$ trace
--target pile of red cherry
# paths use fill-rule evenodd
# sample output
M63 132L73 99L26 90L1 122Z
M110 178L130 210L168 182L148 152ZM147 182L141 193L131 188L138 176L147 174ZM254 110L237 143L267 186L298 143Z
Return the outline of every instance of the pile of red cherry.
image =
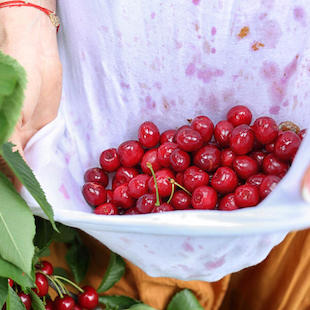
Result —
M36 287L34 291L43 301L46 310L71 310L94 309L98 306L98 295L95 289L90 286L85 286L81 288L73 282L62 276L53 275L54 269L51 263L47 261L42 261L36 265L35 282ZM32 309L32 301L30 295L22 291L20 287L11 279L9 279L9 285L14 288L21 300L27 310ZM67 288L62 283L66 282L77 289L79 292L79 296L69 292ZM52 287L59 295L52 301L48 295L49 287Z
M117 148L106 149L101 153L100 160L101 168L90 168L84 175L85 183L82 190L85 200L93 207L96 214L112 215L119 214L140 214L189 209L214 209L230 211L241 208L255 206L271 192L288 170L306 132L290 121L283 122L278 126L272 118L265 116L257 118L251 126L252 114L247 107L239 105L230 109L227 114L227 119L219 122L214 126L213 122L206 116L198 116L185 125L177 129L166 130L161 134L155 124L149 121L142 123L138 131L138 141L132 140L124 142ZM109 175L112 180L112 189L106 189L109 183Z

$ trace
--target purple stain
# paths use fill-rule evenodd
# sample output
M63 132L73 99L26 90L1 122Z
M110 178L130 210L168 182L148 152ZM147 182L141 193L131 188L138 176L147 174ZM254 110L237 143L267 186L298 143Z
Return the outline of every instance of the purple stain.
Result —
M70 197L64 184L62 184L59 189L59 190L63 195L65 199L69 200L70 198Z
M280 106L271 106L269 110L270 114L277 115L278 114L280 110Z
M209 262L204 264L205 268L209 270L209 269L213 269L221 267L224 263L225 261L225 257L223 256L221 257L217 260L212 262Z
M192 3L195 5L199 5L200 1L201 0L192 0Z
M292 62L285 67L282 79L281 78L281 82L284 84L287 84L288 81L292 76L296 72L297 66L299 55L296 55Z
M216 49L215 48L211 48L211 53L214 54L216 53Z
M151 19L154 19L156 15L155 12L152 12L151 15Z
M162 86L160 82L155 82L154 85L154 87L158 89L159 90L163 89L162 88Z
M294 19L299 22L304 26L306 25L305 19L306 15L306 14L303 8L301 7L295 7L293 12L294 16Z
M187 242L184 242L182 245L183 249L187 252L194 252L194 248Z
M211 81L211 79L215 77L219 77L223 75L224 73L224 71L218 69L208 68L204 68L206 69L202 69L197 72L197 78L201 80L205 83L207 83Z
M176 39L175 41L175 45L176 49L178 49L182 48L183 45L182 42L177 41Z
M259 36L258 41L263 43L266 48L275 48L279 41L281 36L282 36L282 31L279 24L276 21L272 20L264 20L258 29L258 34Z
M289 101L287 100L286 99L283 103L283 106L286 107L289 105Z
M190 63L187 67L185 73L187 76L191 76L195 73L196 69L196 67L194 63Z
M270 87L269 92L270 90L270 95L273 102L276 103L282 102L285 96L285 87L278 82L273 82Z
M263 78L263 79L268 80L274 80L278 78L279 76L279 69L278 65L274 62L265 61L263 64L260 72Z
M215 27L212 27L211 30L211 35L214 36L216 34L217 30Z

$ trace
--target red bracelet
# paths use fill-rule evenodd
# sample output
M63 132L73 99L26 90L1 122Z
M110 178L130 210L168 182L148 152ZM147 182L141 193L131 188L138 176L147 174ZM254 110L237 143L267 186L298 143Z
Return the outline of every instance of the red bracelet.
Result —
M57 32L58 32L60 24L59 18L58 17L55 12L37 5L35 4L29 3L26 1L8 1L0 3L0 8L11 7L23 7L21 6L32 7L38 9L47 15L50 19L52 23L56 28Z

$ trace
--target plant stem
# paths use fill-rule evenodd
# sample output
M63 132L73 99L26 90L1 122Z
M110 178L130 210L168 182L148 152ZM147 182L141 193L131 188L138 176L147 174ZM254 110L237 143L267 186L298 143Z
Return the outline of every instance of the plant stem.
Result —
M192 194L186 189L181 185L174 180L175 179L169 178L169 181L173 184L174 184L180 188L184 191L189 195L192 196Z
M167 202L169 204L173 197L175 189L175 185L176 184L172 183L172 188L170 196Z
M155 206L160 206L160 201L158 187L156 176L151 163L147 162L146 165L150 170L152 174L154 180L156 195L156 201Z
M83 293L84 291L83 289L78 286L78 285L66 278L58 275L53 276L56 278L54 279L58 279L64 281L68 283L75 288L80 292Z
M50 276L43 273L52 283L54 286L54 288L60 297L61 298L63 298L63 294L62 294L61 290L58 285L53 278L53 277Z
M63 294L67 294L69 292L67 290L61 281L54 277L54 280L58 285L61 289L63 293Z

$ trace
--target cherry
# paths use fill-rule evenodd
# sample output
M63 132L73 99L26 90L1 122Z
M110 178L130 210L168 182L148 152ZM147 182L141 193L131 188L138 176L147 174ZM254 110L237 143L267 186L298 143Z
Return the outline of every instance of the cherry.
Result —
M243 179L246 179L255 174L258 173L258 165L257 161L250 157L246 155L241 155L243 156L237 156L233 164L233 168L236 172L239 177Z
M136 207L131 207L133 208L126 209L124 214L128 215L132 215L141 214Z
M295 133L291 131L287 131L285 132L279 136L275 143L275 147L274 152L276 156L280 159L285 160L292 160L294 157L300 145L301 141L300 137Z
M106 190L107 197L106 201L107 203L112 202L113 196L113 191L111 190Z
M276 186L280 181L281 180L280 177L273 175L269 175L265 177L261 184L259 188L259 192L262 199L266 198L274 189Z
M163 169L156 172L155 173L156 178L158 187L159 195L162 197L166 197L170 196L172 188L172 185L168 178L174 178L174 175L172 171L168 169ZM154 178L150 178L148 182L149 191L152 193L155 193L155 187Z
M248 153L253 149L255 137L253 132L249 126L247 125L240 125L236 127L235 127L231 134L230 145L232 151L238 155L244 155Z
M178 172L175 177L175 181L182 186L184 185L184 173L182 172Z
M117 215L118 213L118 209L115 204L114 204L110 202L109 203L105 203L98 206L94 209L94 213L100 215Z
M302 129L298 134L298 136L299 136L302 141L303 139L306 135L307 131L306 129Z
M275 143L274 142L272 143L266 144L265 147L266 151L270 153L272 153L274 151Z
M31 309L31 303L32 305L31 299L29 295L22 292L18 293L18 295L20 298L26 309L29 310Z
M187 189L191 192L196 188L203 185L207 185L209 181L209 174L204 171L196 166L191 166L185 170L183 178L183 183L186 189ZM183 184L181 184L177 181L181 186Z
M85 172L84 177L85 182L95 182L100 184L105 187L108 185L109 180L108 176L104 171L103 169L99 168L93 168L89 169Z
M238 184L238 178L236 174L231 168L227 167L221 167L216 170L216 171L213 176L211 183L211 185L218 193L225 194L229 193L234 191Z
M113 195L113 199L112 201L115 205L123 207L123 208L127 209L133 206L135 202L135 201L129 194L128 189L128 185L127 183L119 186L114 190Z
M9 287L13 287L14 281L10 278L8 278L8 284L11 286Z
M115 148L111 148L102 152L100 156L100 164L103 170L108 172L112 172L117 170L119 168L120 164L119 157L116 149Z
M266 153L259 151L255 151L250 154L250 157L254 159L254 161L255 159L258 165L258 167L262 167L263 161L266 155Z
M287 163L279 159L272 153L270 154L269 154L264 158L263 165L263 171L268 175L285 175L289 167Z
M213 122L207 117L205 116L198 116L194 118L191 123L191 128L200 133L200 134L202 138L203 142L208 143L211 139L213 134L214 126Z
M155 171L157 171L161 169L162 167L159 160L158 156L158 152L157 149L150 149L152 150L148 150L143 156L141 162L141 168L144 173L147 174L151 175L151 171L150 170L146 165L147 162L151 163L154 170Z
M231 167L233 166L233 162L236 156L234 152L229 148L222 150L221 155L221 165L224 166Z
M138 138L143 147L147 148L151 148L157 145L160 139L160 135L159 131L157 127L153 122L147 121L140 125L138 132Z
M204 185L197 188L193 192L191 201L193 208L198 209L214 209L216 205L217 201L217 194L215 190L211 187L207 186Z
M116 172L114 178L114 179L118 181L119 185L127 183L139 174L137 170L137 169L130 167L120 167Z
M127 182L122 182L122 181L117 179L114 177L112 181L112 197L113 195L113 191L118 187L121 185L126 183Z
M253 185L247 184L240 186L236 188L235 195L235 200L238 207L242 208L247 207L251 207L255 206L259 203L260 199L259 195L259 191L257 187Z
M154 206L153 210L152 208L152 213L159 213L171 211L174 211L173 207L169 204L167 203L163 203L158 206Z
M175 192L171 201L171 205L176 209L178 210L182 210L190 208L191 202L191 196L182 190L179 190Z
M190 164L191 159L188 153L181 150L179 149L177 149L173 151L170 156L170 163L173 170L179 172L186 170Z
M39 263L35 265L37 266L34 266L45 274L48 275L52 275L54 270L52 264L47 261L44 260Z
M223 147L228 147L230 144L230 140L231 134L234 128L234 126L228 121L225 120L218 122L214 130L214 135L215 139L220 146Z
M184 151L189 152L190 152L198 150L202 146L203 142L202 138L199 132L194 130L191 128L182 128L184 129L180 130L176 133L176 140L178 147Z
M265 145L271 143L277 138L278 134L278 127L276 123L272 118L268 117L261 117L256 119L252 127L253 132L254 131L256 139L261 143Z
M45 310L54 310L53 301L50 299L46 299Z
M215 146L210 144L203 147L199 150L198 150L194 156L194 161L195 165L202 169L207 171L208 172L215 171L220 165L221 158L220 160L221 153L220 150Z
M83 185L82 192L86 201L91 205L94 206L104 203L106 201L106 197L107 197L105 188L101 185L97 183L93 182L88 182Z
M98 304L98 295L96 291L93 287L89 286L84 286L83 288L84 292L78 295L78 303L82 308L91 309L95 308Z
M143 156L144 152L144 151L141 145L138 141L133 140L129 140L122 143L118 148L118 153L120 161L121 164L125 167L132 167L137 165L141 160Z
M157 150L158 158L159 163L164 167L169 167L170 165L170 156L172 152L178 148L177 144L176 144L172 142L167 142L159 146ZM155 169L154 171L156 171Z
M54 308L57 310L73 310L75 305L74 299L68 295L64 295L62 299L60 296L57 296L54 301Z
M137 200L136 207L137 211L141 213L150 213L153 209L155 206L156 201L156 197L155 194L146 194L142 196Z
M238 209L238 207L235 200L235 195L234 193L230 193L222 198L219 205L219 210L226 211L232 211Z
M75 304L73 310L83 310L79 305Z
M260 174L256 174L251 176L246 180L246 184L254 185L255 186L259 187L264 179L265 179L266 175L262 173L258 173Z
M238 105L233 107L228 111L227 116L227 120L235 127L236 127L243 124L249 125L251 123L252 119L252 114L250 110L246 107L242 105Z
M130 196L136 199L137 199L148 192L148 182L150 178L148 175L144 174L140 174L133 178L128 184L128 192Z
M45 296L48 292L48 286L49 288L48 281L45 275L39 272L38 271L35 275L35 283L36 287L37 288L33 289L38 296L41 297Z
M174 141L175 133L176 135L176 130L170 129L171 130L167 130L162 133L160 137L160 144L163 144L167 142L172 142Z

